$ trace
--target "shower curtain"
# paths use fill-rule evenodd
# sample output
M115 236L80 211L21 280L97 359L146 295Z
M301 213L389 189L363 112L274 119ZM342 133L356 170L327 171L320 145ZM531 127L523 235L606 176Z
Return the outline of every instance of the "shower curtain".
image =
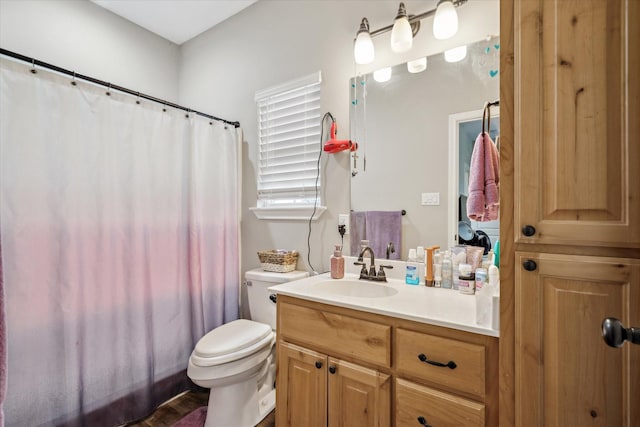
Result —
M195 341L214 327L238 317L239 265L240 159L241 131L232 126L113 91L43 70L32 75L29 66L2 59L0 69L0 114L1 184L0 226L1 282L4 291L7 359L4 410L6 426L114 426L145 416L164 400L189 387L185 371Z

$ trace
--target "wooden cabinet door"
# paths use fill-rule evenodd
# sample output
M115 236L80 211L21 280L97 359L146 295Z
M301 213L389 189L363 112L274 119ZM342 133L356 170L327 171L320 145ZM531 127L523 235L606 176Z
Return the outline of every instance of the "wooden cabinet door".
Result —
M640 326L640 260L516 252L515 365L515 424L519 426L637 426L640 421L640 407L637 400L640 395L640 346L628 344L621 348L612 348L606 345L602 337L601 323L605 317L617 317L627 326Z
M376 371L330 357L328 366L329 374L329 396L328 409L329 427L390 427L390 376Z
M327 423L327 356L289 343L279 342L277 350L277 382L276 405L276 424L280 427L325 427Z
M517 242L524 242L613 247L640 247L640 81L640 2L633 0L525 0L514 2L514 185L514 237ZM527 238L521 229L527 225L535 227L535 234Z

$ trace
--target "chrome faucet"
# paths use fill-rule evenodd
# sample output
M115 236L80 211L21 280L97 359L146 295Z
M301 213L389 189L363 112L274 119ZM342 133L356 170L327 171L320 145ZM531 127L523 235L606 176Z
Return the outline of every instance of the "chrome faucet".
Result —
M354 262L354 266L355 265L363 266L360 272L360 279L386 282L386 275L383 268L393 268L393 266L387 265L381 265L378 273L376 273L375 266L375 257L373 249L368 246L363 249L359 255L357 262ZM370 266L368 272L363 258L368 250L370 257Z

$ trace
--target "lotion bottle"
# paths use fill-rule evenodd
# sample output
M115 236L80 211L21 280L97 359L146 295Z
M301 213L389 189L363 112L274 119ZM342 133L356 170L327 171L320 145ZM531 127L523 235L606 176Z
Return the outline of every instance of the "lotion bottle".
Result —
M331 258L331 279L342 279L344 276L344 257L342 256L341 249L341 245L335 245L334 255Z

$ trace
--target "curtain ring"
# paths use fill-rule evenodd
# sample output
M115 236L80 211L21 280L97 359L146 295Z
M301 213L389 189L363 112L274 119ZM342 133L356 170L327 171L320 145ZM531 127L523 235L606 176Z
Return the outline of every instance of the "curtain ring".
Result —
M111 96L111 83L108 83L108 88L106 94L107 96Z
M167 111L166 107L166 103L163 103L163 107L162 111L165 112Z
M36 74L37 72L37 70L35 68L35 60L36 59L32 58L32 69L29 71L33 74Z
M72 79L71 83L70 81L71 85L76 86L77 84L75 80L76 76L76 72L74 70L73 73Z
M140 92L137 92L137 95L136 104L138 104L139 106L140 102Z
M191 110L189 109L187 109L187 113L185 114L185 118L189 118L189 117Z

